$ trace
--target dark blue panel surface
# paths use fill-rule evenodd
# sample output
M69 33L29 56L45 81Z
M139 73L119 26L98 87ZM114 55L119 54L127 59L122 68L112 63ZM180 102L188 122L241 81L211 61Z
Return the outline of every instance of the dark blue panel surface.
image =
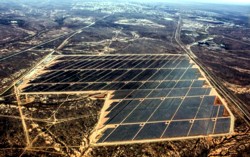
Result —
M192 68L188 69L182 77L181 79L184 80L191 80L198 79L201 75L199 71L197 71L199 70L195 68Z
M185 98L177 112L174 118L174 120L181 119L193 119L195 116L197 112L200 105L202 99L199 97L189 97Z
M178 81L176 85L175 84L175 88L189 88L191 86L192 82L193 81Z
M123 100L112 109L111 112L108 113L106 117L107 117L111 118L108 120L110 120L116 116L119 115L120 112L124 110L127 110L132 111L137 105L141 103L139 100Z
M139 88L142 89L154 89L161 83L157 82L146 82Z
M142 98L141 99L146 97L151 91L152 90L134 90L133 92L126 97L126 99L138 98Z
M157 121L170 120L172 118L178 107L181 104L182 100L178 98L168 98L163 101L159 107L152 116L149 121Z
M163 82L156 88L158 89L171 88L173 88L176 84L178 82L174 81L166 81L168 82Z
M120 125L107 139L103 142L108 142L123 141L127 141L132 140L141 127L141 126L137 124L133 124L131 125Z
M123 91L119 90L121 91L116 91L115 90L114 95L111 99L124 99L132 92L134 91L130 90L121 90Z
M101 89L104 90L118 90L124 86L126 84L124 83L109 83L111 84L107 84L104 88Z
M182 97L186 95L186 94L189 90L189 88L184 88L180 89L182 88L177 89L173 88L175 89L172 89L170 93L169 92L168 97Z
M170 91L170 89L160 89L158 90L151 90L153 91L149 94L148 98L155 98L166 97Z
M205 96L203 100L197 115L196 118L211 118L216 117L218 108L218 106L214 106L215 96Z
M230 118L220 118L222 119L217 119L215 128L214 133L215 134L229 133L230 129L230 121L231 123Z
M187 95L188 96L201 96L206 95L207 91L210 92L211 89L209 88L191 88Z
M188 133L191 126L191 123L188 121L171 121L169 125L163 136L164 138L169 137L181 137L185 136L183 137L187 136Z
M213 132L215 122L210 119L208 120L195 120L193 125L189 134L189 136L201 135L205 135L212 134Z
M128 83L124 86L120 89L137 89L143 84L140 82L130 82Z
M164 80L164 78L170 74L172 70L170 69L161 69L157 71L149 80L154 81L160 80Z
M162 100L152 99L149 99L142 101L134 111L129 115L124 122L125 123L131 123L142 122L146 122L148 119L152 114L156 108L160 105L161 101Z
M148 139L153 139L160 138L163 133L163 132L167 126L167 124L163 123L148 123L147 125L146 123L135 138L135 140Z

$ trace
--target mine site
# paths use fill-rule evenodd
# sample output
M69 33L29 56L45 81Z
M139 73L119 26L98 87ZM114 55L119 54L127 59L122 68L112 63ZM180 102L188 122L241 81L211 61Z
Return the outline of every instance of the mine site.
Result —
M17 157L27 156L112 157L122 156L126 157L139 156L155 157L170 156L240 156L247 157L250 153L250 32L249 4L245 5L203 3L195 4L191 1L172 2L128 1L93 1L69 0L57 1L47 0L42 2L38 0L32 1L3 0L0 4L0 82L0 157L10 156Z

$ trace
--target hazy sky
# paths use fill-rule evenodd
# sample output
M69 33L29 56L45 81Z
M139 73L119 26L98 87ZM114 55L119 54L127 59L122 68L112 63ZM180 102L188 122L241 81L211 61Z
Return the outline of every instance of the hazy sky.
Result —
M207 3L212 3L227 4L250 4L250 0L138 0L136 1L141 1L141 2L145 1L150 2L175 2L179 3L186 2L192 2Z
M238 4L236 3L240 4L239 3L243 4L246 3L244 4L249 3L250 3L250 0L203 0L198 2L203 2L218 3L231 3Z

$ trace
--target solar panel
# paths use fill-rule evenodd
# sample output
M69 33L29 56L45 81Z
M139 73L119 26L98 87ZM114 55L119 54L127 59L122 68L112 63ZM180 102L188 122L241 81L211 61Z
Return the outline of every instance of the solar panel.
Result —
M59 55L48 65L45 68L36 70L38 74L34 77L29 78L21 84L19 88L21 94L29 95L40 93L46 94L75 92L78 93L109 93L108 105L105 110L101 115L101 130L104 126L104 131L99 132L95 142L99 144L123 142L140 142L144 140L166 140L180 138L186 138L222 134L227 134L232 132L232 128L231 124L233 120L232 116L224 103L219 104L215 104L215 100L218 99L218 95L208 83L206 79L200 72L197 66L185 55L171 55L167 54L161 55L152 55L148 54L136 55L129 55L110 55L92 56L88 55L78 56L68 55L70 56Z

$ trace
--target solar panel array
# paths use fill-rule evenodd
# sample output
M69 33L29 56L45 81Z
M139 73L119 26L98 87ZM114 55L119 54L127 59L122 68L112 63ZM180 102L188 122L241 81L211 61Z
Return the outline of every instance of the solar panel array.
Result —
M108 120L104 123L106 129L96 143L112 143L126 141L135 141L161 139L168 139L182 137L193 137L201 135L222 134L230 132L231 117L224 105L219 100L217 96L213 91L211 87L201 74L199 70L189 59L186 55L104 55L102 56L58 56L50 65L45 68L43 73L34 79L30 80L27 87L22 89L22 93L57 92L87 91L105 92L111 92L110 105L106 111L106 114L104 118Z

